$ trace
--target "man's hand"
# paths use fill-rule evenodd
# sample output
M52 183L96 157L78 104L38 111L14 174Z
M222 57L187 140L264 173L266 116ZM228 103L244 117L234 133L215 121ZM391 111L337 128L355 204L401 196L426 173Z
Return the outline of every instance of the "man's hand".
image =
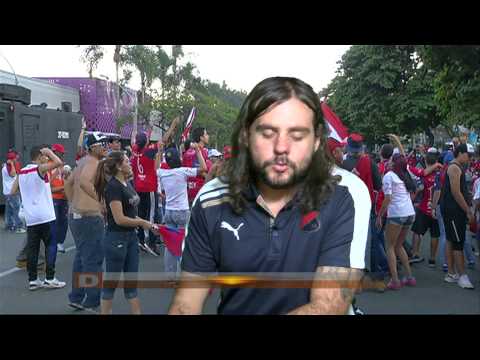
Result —
M467 213L468 223L471 224L475 222L475 219L474 215L470 209Z
M376 226L379 231L382 228L383 224L383 217L379 216L377 216L376 221Z

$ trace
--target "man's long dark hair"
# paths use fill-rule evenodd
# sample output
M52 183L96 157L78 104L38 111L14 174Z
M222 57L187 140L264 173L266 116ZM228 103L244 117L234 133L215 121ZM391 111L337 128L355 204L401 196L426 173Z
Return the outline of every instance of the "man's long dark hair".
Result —
M268 111L274 105L278 105L292 98L297 98L314 112L313 125L316 137L320 139L320 144L317 151L313 155L306 177L302 182L299 196L300 208L303 214L317 209L328 198L341 177L335 177L330 174L334 163L332 157L328 155L327 144L327 128L321 108L319 97L309 85L299 79L287 77L274 77L268 78L257 84L247 97L241 108L231 137L232 151L232 156L225 164L225 170L222 177L229 185L232 206L235 213L239 214L243 212L246 202L244 195L251 183L255 184L256 179L251 158L247 147L249 130L254 121Z

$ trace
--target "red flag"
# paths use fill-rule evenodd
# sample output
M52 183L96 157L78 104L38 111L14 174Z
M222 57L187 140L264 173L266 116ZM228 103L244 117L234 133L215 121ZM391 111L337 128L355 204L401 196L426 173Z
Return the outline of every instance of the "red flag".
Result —
M333 138L340 142L345 143L348 137L348 130L339 118L325 102L322 102L321 105L325 121L326 121L330 129L330 133L329 137Z
M175 228L169 227L165 225L156 225L155 229L161 236L166 247L170 252L173 256L182 257L182 246L185 235L185 228Z
M196 109L197 108L193 107L187 119L186 123L185 128L181 136L181 141L184 142L185 142L189 135L190 131L192 127L193 121L195 117L196 113Z

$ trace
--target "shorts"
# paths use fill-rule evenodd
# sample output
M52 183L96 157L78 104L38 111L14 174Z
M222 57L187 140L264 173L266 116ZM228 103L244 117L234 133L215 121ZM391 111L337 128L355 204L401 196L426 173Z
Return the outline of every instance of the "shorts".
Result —
M438 222L438 220L431 217L419 210L418 209L416 217L411 230L416 234L424 236L428 229L430 230L430 234L432 238L440 238L440 228Z
M443 216L444 223L447 242L448 240L452 245L453 250L458 251L463 251L466 235L467 219L463 216L459 216L453 217Z
M395 217L387 218L387 224L393 224L402 226L406 227L411 225L414 222L415 216L413 215L405 217Z

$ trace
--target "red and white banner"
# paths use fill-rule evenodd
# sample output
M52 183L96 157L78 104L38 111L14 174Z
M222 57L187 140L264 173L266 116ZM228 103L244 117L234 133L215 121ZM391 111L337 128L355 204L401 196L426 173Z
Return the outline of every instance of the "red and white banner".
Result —
M324 118L330 128L330 132L329 137L333 138L342 143L346 143L347 139L349 135L348 130L340 119L325 102L321 102L321 106L324 116Z
M187 119L184 131L183 132L181 138L181 142L185 142L188 139L196 113L196 109L197 108L193 107Z

